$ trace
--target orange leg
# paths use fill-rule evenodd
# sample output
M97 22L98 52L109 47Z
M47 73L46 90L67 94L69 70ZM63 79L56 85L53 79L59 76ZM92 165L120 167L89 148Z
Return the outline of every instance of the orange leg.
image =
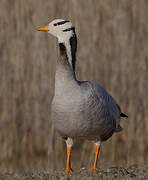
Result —
M89 172L93 172L93 171L97 170L97 164L98 156L100 149L101 145L96 145L96 143L94 147L95 155L95 160L93 166L89 171Z
M72 147L67 147L67 163L65 172L68 173L72 173L72 170L70 165L70 161L71 157Z

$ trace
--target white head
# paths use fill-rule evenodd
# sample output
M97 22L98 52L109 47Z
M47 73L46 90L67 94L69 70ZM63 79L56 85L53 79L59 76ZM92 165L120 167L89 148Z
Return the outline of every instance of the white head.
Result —
M66 41L70 39L75 33L75 29L72 23L66 20L60 19L56 19L52 21L52 22L45 26L38 28L36 29L39 31L45 31L49 33L58 38L59 43L65 42Z

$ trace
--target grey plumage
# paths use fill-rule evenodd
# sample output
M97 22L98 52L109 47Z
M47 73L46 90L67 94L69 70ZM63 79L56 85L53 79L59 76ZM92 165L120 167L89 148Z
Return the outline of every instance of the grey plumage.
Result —
M79 137L94 140L98 139L102 141L106 140L115 132L119 132L120 122L120 112L113 98L107 93L105 89L98 85L94 84L90 82L83 82L71 83L69 87L63 85L68 83L66 81L61 84L63 92L59 95L55 94L52 105L52 118L55 129L59 132L61 136L66 137L72 137L70 138Z

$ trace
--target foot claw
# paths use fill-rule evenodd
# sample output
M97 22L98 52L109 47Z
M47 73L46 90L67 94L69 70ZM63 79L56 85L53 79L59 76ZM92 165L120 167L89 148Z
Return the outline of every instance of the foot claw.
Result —
M68 173L72 173L74 171L70 168L66 168L65 172Z
M95 167L91 167L93 168L89 169L89 172L97 171L99 169Z

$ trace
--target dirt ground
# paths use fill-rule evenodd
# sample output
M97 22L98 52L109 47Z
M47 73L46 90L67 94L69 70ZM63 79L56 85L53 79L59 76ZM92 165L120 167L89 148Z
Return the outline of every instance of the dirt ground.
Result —
M93 173L89 173L85 168L83 168L79 171L75 172L72 174L68 175L63 172L64 171L46 172L31 173L17 174L13 173L13 174L8 173L0 174L0 180L112 180L116 179L121 180L148 180L148 165L139 167L140 166L134 165L131 166L126 168L122 167L112 166L109 168L105 169L101 169Z

